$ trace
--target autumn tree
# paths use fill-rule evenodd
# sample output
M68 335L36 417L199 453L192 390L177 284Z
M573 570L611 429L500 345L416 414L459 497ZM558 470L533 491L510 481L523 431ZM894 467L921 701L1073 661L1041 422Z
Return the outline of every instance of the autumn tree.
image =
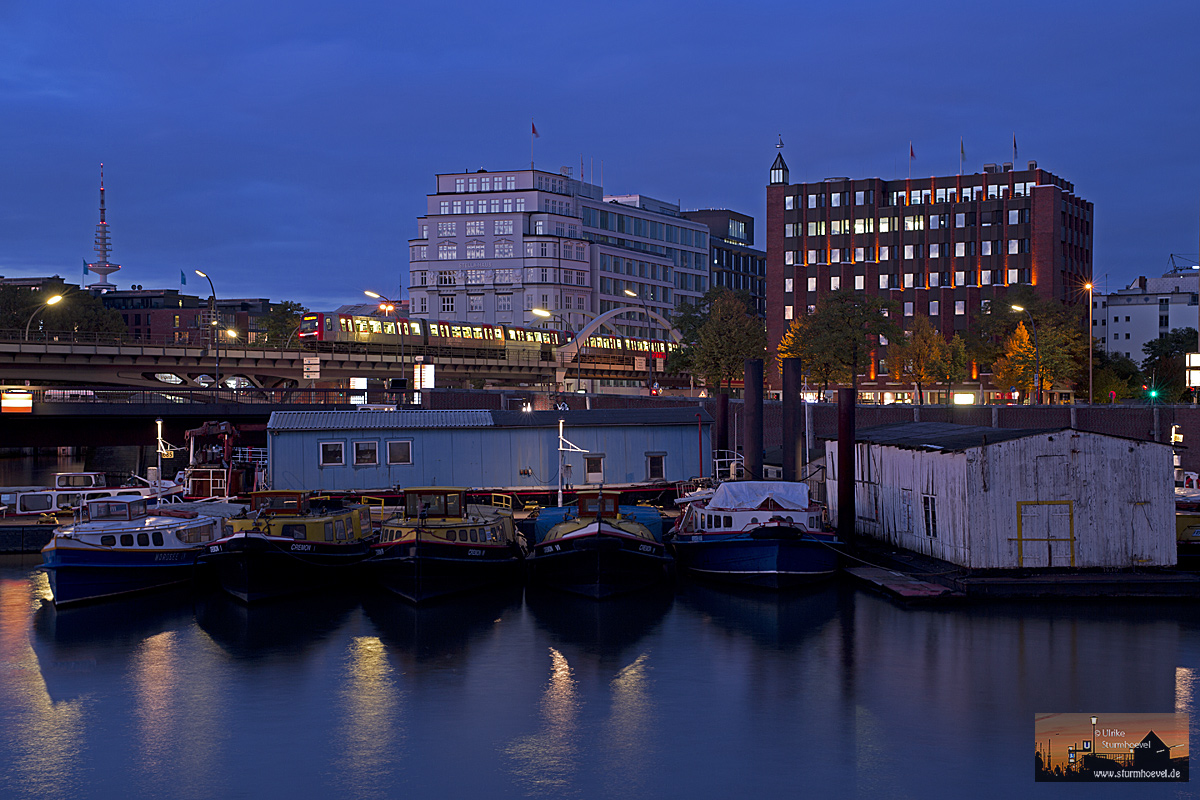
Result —
M779 368L782 373L782 360L786 358L799 358L810 382L819 387L823 396L831 383L850 383L850 374L834 355L834 342L830 331L815 323L816 317L810 315L794 319L782 338L777 353Z
M696 339L690 355L693 371L703 376L707 385L719 388L724 381L727 389L733 379L744 375L745 359L763 358L766 347L766 335L762 319L748 312L746 304L732 291L722 287L712 298L707 316L696 332Z
M946 341L933 327L929 318L924 315L916 315L908 331L894 341L889 339L888 350L888 365L891 378L901 382L910 383L915 386L918 404L923 404L925 386L943 378L942 364L945 359Z
M961 334L956 332L946 347L940 367L939 377L946 382L948 403L952 396L954 384L965 382L968 375L971 361L966 342Z
M798 322L799 333L789 340L789 348L785 351L781 341L778 357L800 357L809 371L810 378L815 378L817 365L824 365L827 381L846 383L856 390L858 373L866 364L881 335L892 341L903 335L889 317L898 305L893 302L845 289L825 296L817 305L813 314Z
M996 360L1008 357L1008 342L1018 326L1025 328L1025 337L1030 338L1030 317L1036 334L1036 349L1040 354L1042 385L1043 391L1050 389L1057 383L1074 382L1079 374L1080 364L1086 364L1088 340L1086 328L1086 307L1081 305L1069 306L1058 301L1041 297L1030 286L1011 287L1003 301L987 302L976 319L977 337L967 343L969 350L985 368L991 365L992 373L996 372ZM1005 390L1013 384L997 380L996 386ZM1030 371L1028 387L1032 390L1034 374ZM1003 368L1011 369L1010 362ZM1030 350L1035 349L1031 340ZM1023 309L1016 312L1014 306Z
M1019 390L1023 399L1029 397L1035 382L1036 358L1035 349L1023 322L1019 322L1014 330L1005 340L1002 354L993 361L992 370L992 381L999 391Z

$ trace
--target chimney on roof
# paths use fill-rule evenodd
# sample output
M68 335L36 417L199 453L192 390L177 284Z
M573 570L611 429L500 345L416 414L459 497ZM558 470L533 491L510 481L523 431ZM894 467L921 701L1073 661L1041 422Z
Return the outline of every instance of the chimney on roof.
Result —
M996 163L989 163L984 165L984 173L992 174L998 172Z
M1003 162L1003 172L1009 172L1013 171L1013 162Z
M1037 162L1034 160L1030 160L1028 163L1028 170L1032 171L1037 169Z

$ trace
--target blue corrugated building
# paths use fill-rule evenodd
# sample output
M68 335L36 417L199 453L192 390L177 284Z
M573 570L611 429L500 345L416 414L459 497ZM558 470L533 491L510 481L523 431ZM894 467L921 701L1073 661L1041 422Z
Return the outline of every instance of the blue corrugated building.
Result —
M269 482L272 488L332 491L365 491L424 485L460 486L484 489L553 489L558 486L559 420L564 422L564 438L585 452L567 452L563 482L576 487L601 484L614 487L658 482L673 483L706 474L702 465L711 464L711 416L699 407L686 406L677 408L574 411L383 411L379 410L274 412L268 425Z

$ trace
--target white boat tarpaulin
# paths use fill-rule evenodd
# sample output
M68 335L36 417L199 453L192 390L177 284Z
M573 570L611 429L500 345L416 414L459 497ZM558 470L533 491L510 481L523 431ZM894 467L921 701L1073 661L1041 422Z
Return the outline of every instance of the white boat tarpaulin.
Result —
M808 484L776 481L736 481L721 483L717 488L712 498L707 504L708 509L749 509L758 508L769 499L785 509L794 510L804 510L809 507Z

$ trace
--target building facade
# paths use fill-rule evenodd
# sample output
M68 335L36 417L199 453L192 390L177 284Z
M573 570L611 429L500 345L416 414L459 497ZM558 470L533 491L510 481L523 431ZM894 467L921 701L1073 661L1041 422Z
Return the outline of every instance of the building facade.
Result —
M595 316L619 307L643 308L667 316L680 302L697 300L708 289L708 232L705 226L680 217L678 206L641 195L606 196L600 186L574 179L566 168L558 174L533 169L492 173L485 171L436 175L436 192L428 196L426 213L417 219L417 236L410 240L409 291L412 317L503 324L541 324L578 330ZM615 326L626 335L661 339L665 332L642 312L631 312ZM558 316L547 321L531 313L536 307Z
M685 218L705 224L709 230L710 256L710 284L748 293L752 299L759 316L765 318L766 312L765 278L766 274L766 251L754 249L754 217L734 211L719 209L702 209L681 213Z
M820 182L793 184L781 153L772 165L767 193L767 294L774 299L766 308L769 345L775 349L795 316L811 313L822 297L840 289L851 289L898 302L907 328L914 314L928 314L935 328L948 338L972 329L975 314L989 301L1001 301L1012 286L1032 286L1039 295L1069 303L1085 302L1092 271L1092 204L1076 195L1072 184L1029 161L1026 169L1016 171L1011 163L985 165L982 173L901 180L830 178ZM887 386L886 346L878 347L863 374L864 399L880 400ZM781 377L773 364L768 379L777 388Z
M1169 272L1158 278L1139 277L1127 287L1108 294L1094 294L1092 301L1092 325L1093 337L1102 343L1105 350L1115 355L1123 355L1140 364L1145 357L1144 346L1153 340L1163 337L1176 328L1200 328L1200 309L1198 305L1198 293L1200 278L1195 270Z

